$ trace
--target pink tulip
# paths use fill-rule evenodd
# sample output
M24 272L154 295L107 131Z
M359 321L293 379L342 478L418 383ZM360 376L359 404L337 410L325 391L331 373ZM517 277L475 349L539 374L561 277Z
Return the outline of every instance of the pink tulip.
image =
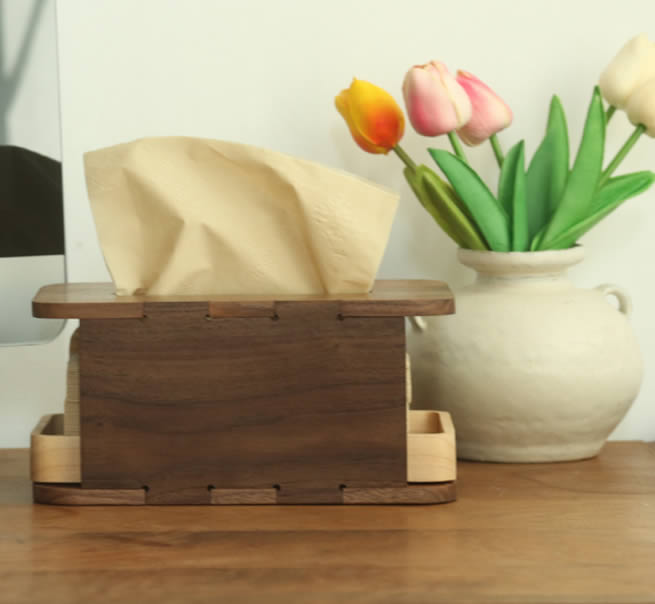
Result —
M506 128L511 124L513 117L512 112L508 105L493 91L481 81L471 74L460 70L457 74L456 80L466 92L472 104L472 117L466 124L457 131L460 137L468 146L475 146L485 141L492 135Z
M433 61L427 64L413 67L406 74L403 85L403 93L408 114L411 124L418 133L425 136L436 136L448 133L465 125L471 117L471 103L465 91L458 83L442 62Z

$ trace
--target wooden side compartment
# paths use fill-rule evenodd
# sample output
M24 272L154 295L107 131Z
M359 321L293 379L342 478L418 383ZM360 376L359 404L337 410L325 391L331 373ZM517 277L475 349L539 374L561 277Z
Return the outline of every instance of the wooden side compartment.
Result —
M408 464L407 479L409 483L428 483L452 481L456 480L456 458L455 433L452 421L449 413L436 411L411 410L408 414L407 459Z
M31 433L31 477L33 482L60 483L80 483L81 477L80 436L64 435L64 414L45 415Z

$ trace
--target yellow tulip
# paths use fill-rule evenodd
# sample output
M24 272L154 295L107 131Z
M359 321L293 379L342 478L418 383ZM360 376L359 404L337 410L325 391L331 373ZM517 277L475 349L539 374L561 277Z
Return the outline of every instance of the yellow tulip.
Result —
M366 81L354 79L349 88L342 91L335 99L335 104L337 109L346 122L355 141L362 149L370 153L381 154L386 154L399 142L403 135L405 122L403 112L390 94L384 90Z

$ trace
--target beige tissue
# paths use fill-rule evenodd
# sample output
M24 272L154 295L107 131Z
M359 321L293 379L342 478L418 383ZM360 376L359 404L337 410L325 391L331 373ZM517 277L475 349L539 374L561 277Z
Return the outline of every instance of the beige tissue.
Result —
M84 154L87 186L101 246L118 295L324 294L365 293L371 288L387 242L398 201L397 194L348 173L269 150L233 143L186 137L164 137L143 139Z

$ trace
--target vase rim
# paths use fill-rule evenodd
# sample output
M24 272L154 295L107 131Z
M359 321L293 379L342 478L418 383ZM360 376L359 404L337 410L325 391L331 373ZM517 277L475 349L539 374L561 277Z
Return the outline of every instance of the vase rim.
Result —
M536 274L561 272L583 260L585 255L584 247L577 244L569 249L522 252L500 252L485 250L458 249L458 259L462 264L482 273L501 274L510 274L527 273Z

